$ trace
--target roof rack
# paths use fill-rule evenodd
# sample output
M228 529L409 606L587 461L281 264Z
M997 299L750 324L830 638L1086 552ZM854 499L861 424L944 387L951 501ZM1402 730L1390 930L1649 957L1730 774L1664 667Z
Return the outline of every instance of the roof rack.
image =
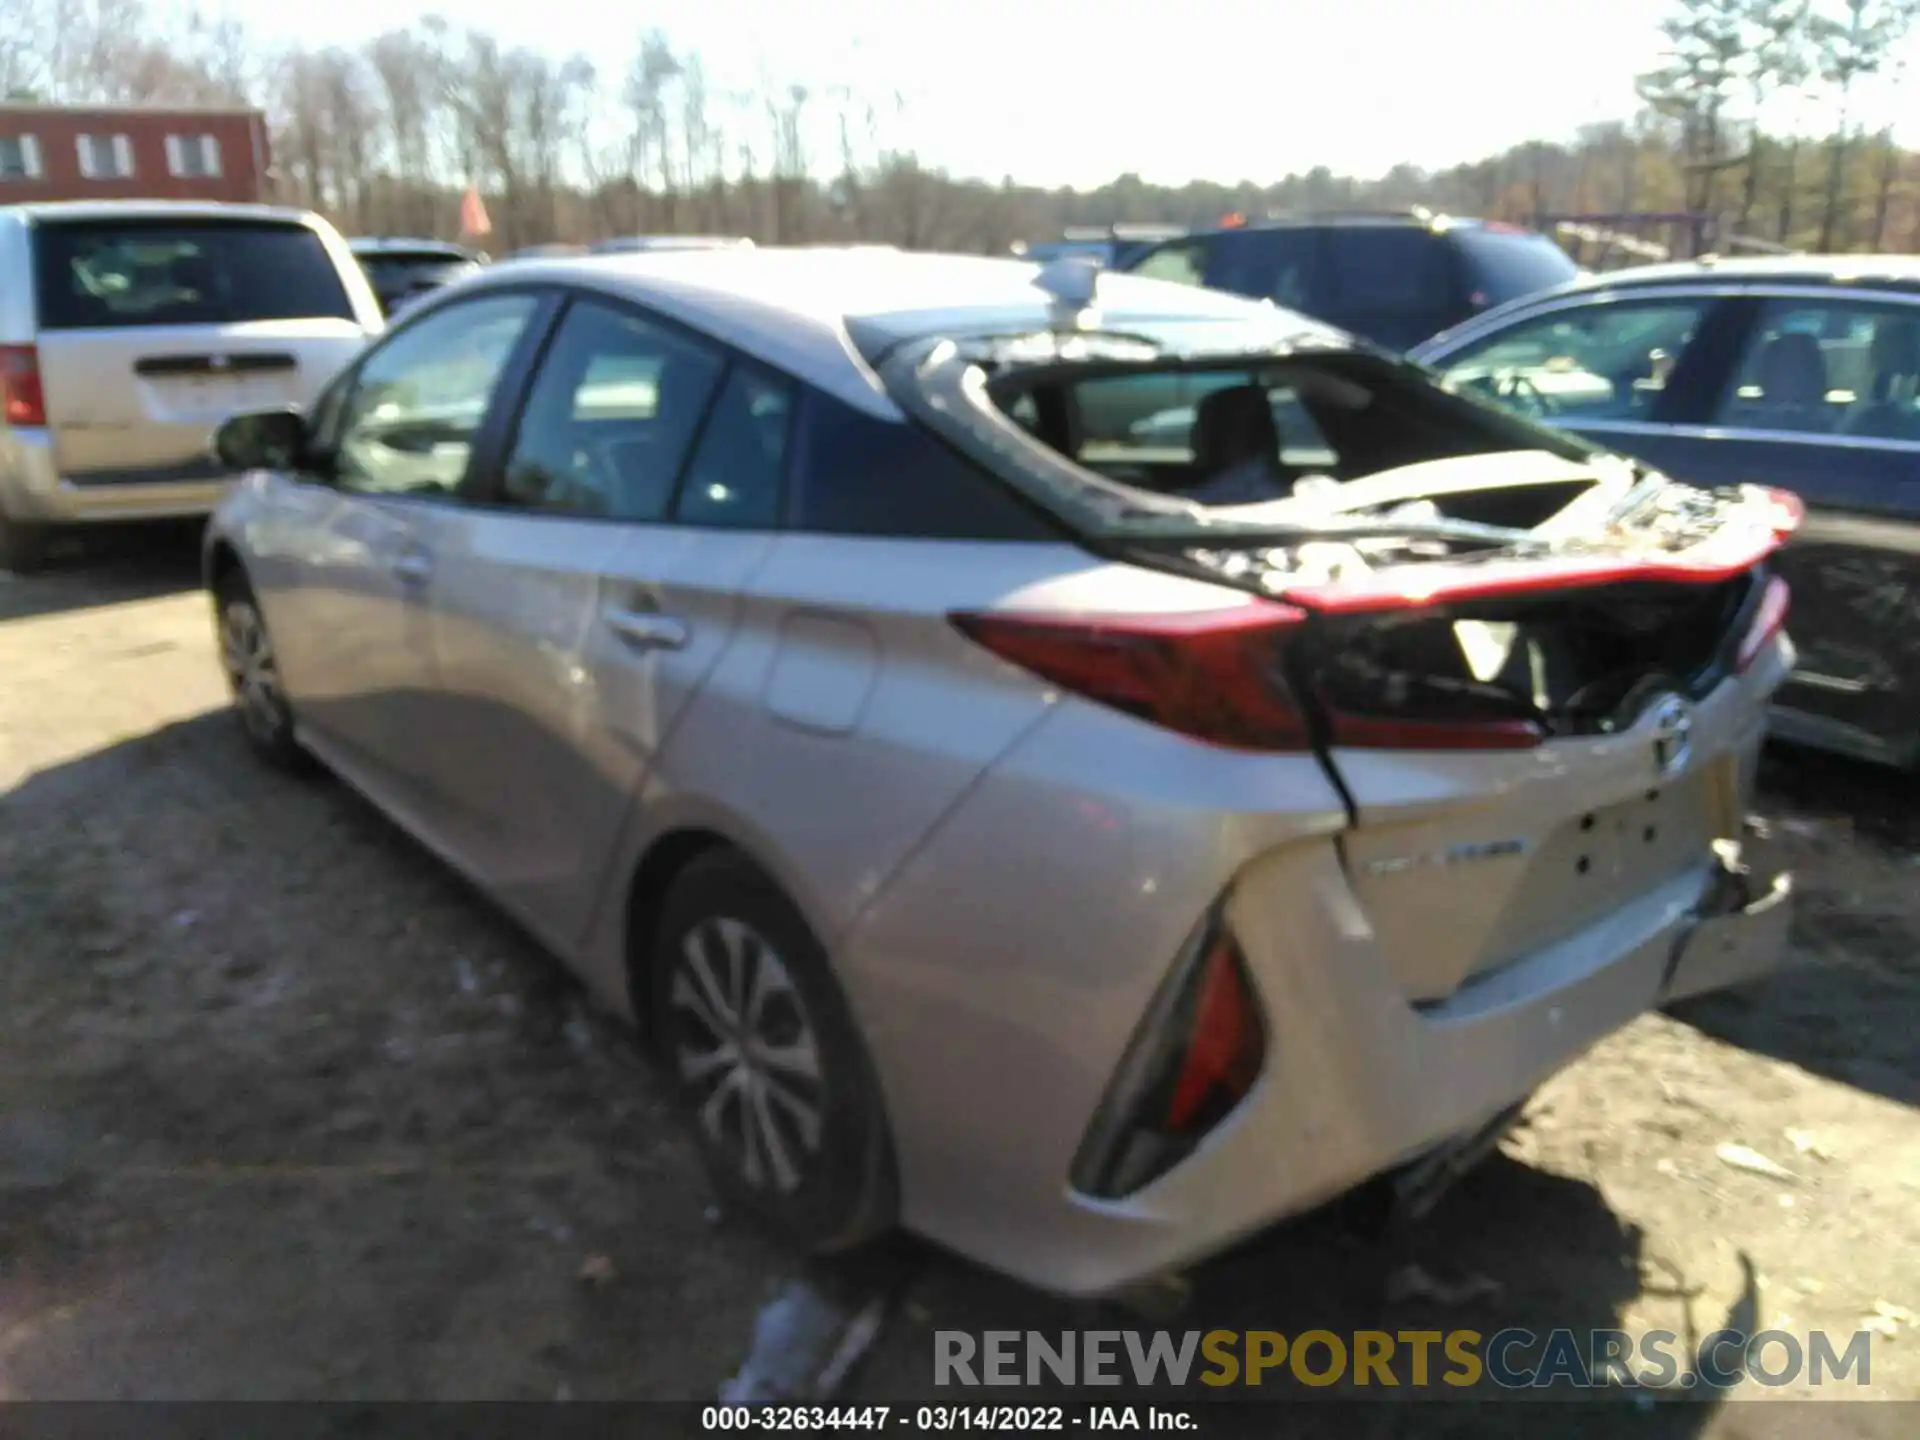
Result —
M1062 240L1069 242L1089 242L1113 240L1156 240L1176 238L1187 233L1188 227L1176 224L1148 222L1117 222L1109 225L1067 226L1062 230Z
M1268 220L1280 222L1348 220L1353 219L1407 220L1422 224L1431 224L1446 218L1426 207L1417 205L1406 207L1356 207L1268 211Z

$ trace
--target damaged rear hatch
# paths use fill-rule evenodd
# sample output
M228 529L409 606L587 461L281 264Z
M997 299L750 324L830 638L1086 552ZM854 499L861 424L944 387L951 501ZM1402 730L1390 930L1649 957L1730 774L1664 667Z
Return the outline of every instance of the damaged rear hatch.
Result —
M1068 690L1235 749L1316 752L1349 805L1342 860L1376 938L1409 1001L1440 1002L1516 960L1630 910L1639 915L1691 905L1710 874L1714 843L1738 836L1767 700L1791 661L1783 630L1787 594L1769 559L1800 516L1793 498L1757 487L1693 489L1432 383L1418 368L1271 310L1242 321L1103 327L1086 312L1047 331L906 342L875 358L888 389L911 415L1051 514L1098 555L1214 581L1258 598L1207 616L989 614L963 618L973 638Z

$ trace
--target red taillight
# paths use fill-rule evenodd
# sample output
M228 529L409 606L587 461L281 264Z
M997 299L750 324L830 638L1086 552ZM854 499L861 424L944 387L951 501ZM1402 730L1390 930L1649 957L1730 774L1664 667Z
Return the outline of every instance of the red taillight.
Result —
M0 346L0 420L12 427L40 427L46 424L45 401L36 347L30 345Z
M1783 630L1790 606L1790 590L1785 580L1777 575L1769 578L1753 619L1739 647L1736 658L1736 671L1741 672L1748 670L1764 649Z
M1166 616L1054 617L973 612L952 615L952 623L972 640L1006 660L1076 694L1178 732L1222 746L1258 751L1298 751L1310 748L1309 730L1280 670L1286 642L1305 616L1291 607L1257 602L1228 610Z
M991 652L1072 693L1186 735L1226 747L1260 752L1300 752L1312 748L1309 724L1283 672L1285 649L1308 617L1293 607L1262 602L1227 610L1175 615L1062 618L969 612L950 617L957 628ZM1332 710L1326 714L1328 743L1336 747L1380 749L1497 750L1530 748L1541 743L1545 732L1531 721L1506 717L1440 719L1361 715Z
M1191 1027L1160 1128L1172 1135L1203 1133L1242 1098L1257 1078L1264 1056L1264 1038L1251 993L1230 935L1223 930L1216 936L1203 958Z
M1181 1162L1238 1106L1257 1082L1266 1058L1266 1031L1241 952L1217 913L1209 916L1185 948L1151 1005L1120 1064L1111 1087L1074 1161L1071 1182L1084 1194L1113 1199L1132 1193Z

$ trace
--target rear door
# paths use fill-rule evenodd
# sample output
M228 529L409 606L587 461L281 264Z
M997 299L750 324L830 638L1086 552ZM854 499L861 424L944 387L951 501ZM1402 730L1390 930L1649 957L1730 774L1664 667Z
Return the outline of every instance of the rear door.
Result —
M1726 679L1718 658L1759 612L1760 593L1752 578L1738 573L1713 582L1620 584L1459 601L1317 617L1316 651L1306 660L1331 719L1328 758L1354 805L1356 824L1340 841L1352 885L1410 1000L1439 1002L1473 979L1604 924L1612 938L1589 955L1616 954L1661 930L1695 900L1712 840L1738 838L1770 674ZM1518 717L1537 708L1554 717L1555 731L1540 741Z
M579 295L564 312L524 393L502 463L477 505L431 517L434 646L447 714L432 756L446 844L481 883L562 947L579 938L634 793L732 634L739 587L770 547L784 462L789 401L784 383L699 336L608 299Z
M379 322L345 283L339 261L318 230L296 221L132 217L128 219L36 222L32 230L40 366L57 466L67 480L85 485L211 478L218 472L207 447L212 429L235 411L312 403L329 380L357 354Z

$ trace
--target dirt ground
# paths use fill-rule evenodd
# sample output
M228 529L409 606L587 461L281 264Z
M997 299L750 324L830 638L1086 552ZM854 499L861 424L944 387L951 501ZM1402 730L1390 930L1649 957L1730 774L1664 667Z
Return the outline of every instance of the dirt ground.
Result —
M710 1398L746 1357L759 1312L801 1268L772 1244L721 1216L656 1084L625 1041L521 935L338 783L284 778L253 763L228 718L187 536L139 537L32 580L0 577L0 1393L11 1398ZM1697 1339L1723 1324L1843 1332L1875 1326L1871 1394L1920 1401L1920 885L1920 813L1910 781L1801 753L1770 756L1762 810L1801 875L1796 969L1750 992L1643 1019L1546 1087L1519 1132L1413 1235L1385 1246L1356 1235L1347 1215L1281 1227L1201 1270L1142 1324L1192 1328L1666 1328ZM935 1328L1057 1330L1090 1324L1091 1309L1050 1300L907 1241L848 1280L886 1293L890 1317L845 1397L927 1399ZM1920 1409L1882 1405L1752 1406L1808 1392L1746 1383L1723 1405L1581 1407L1544 1430L1519 1416L1376 1406L1326 1433L1757 1434L1765 1414L1794 1414L1792 1434L1920 1434ZM1717 1150L1743 1144L1791 1172L1788 1179L1734 1167Z

